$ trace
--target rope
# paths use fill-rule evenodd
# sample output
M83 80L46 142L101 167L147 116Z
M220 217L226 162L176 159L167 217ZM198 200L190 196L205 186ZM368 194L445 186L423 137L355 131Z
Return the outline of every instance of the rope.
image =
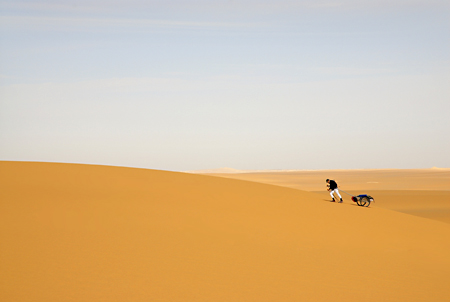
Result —
M346 193L346 194L351 196L354 197L356 196L354 195L353 195L345 191L338 188L339 191Z

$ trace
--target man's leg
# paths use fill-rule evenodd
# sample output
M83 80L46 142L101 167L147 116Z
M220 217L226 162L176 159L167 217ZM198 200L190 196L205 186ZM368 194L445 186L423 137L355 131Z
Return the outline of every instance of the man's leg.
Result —
M343 201L338 189L336 188L334 191L336 192L340 199L341 204Z
M332 201L334 201L334 195L333 194L334 190L333 190L329 192L331 193L330 194L332 198Z

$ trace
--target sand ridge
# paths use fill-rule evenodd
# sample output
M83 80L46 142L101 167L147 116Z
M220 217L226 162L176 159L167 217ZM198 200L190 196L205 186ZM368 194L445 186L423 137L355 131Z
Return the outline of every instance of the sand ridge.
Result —
M450 169L436 168L429 169L375 169L341 170L295 171L270 171L254 173L247 173L207 174L216 176L257 182L310 191L317 193L323 200L331 200L330 196L326 189L325 179L329 178L337 181L345 202L351 202L350 197L345 192L355 195L368 194L374 197L376 201L371 207L380 207L434 220L450 223Z
M272 184L308 191L323 191L326 185L325 181L327 178L336 180L344 190L434 190L443 190L450 191L450 169L438 168L432 168L430 169L368 169L346 170L312 170L253 172L241 173L208 173L207 175L254 181L263 183Z
M0 300L7 301L296 301L443 301L450 296L448 285L450 270L450 228L448 224L377 208L363 208L348 204L336 204L325 201L315 193L246 181L199 175L151 170L88 165L12 162L0 162L1 203L0 214L0 254Z

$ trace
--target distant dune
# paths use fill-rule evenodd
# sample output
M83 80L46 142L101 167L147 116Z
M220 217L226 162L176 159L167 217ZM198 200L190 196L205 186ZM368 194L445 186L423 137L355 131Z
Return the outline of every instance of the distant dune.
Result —
M428 169L368 169L350 170L282 171L270 171L229 174L216 173L207 175L252 181L315 192L325 199L330 199L326 186L325 180L329 178L337 181L341 189L351 194L369 194L375 198L374 206L393 210L417 216L450 223L450 169L434 168ZM350 197L342 191L345 200L349 201Z
M224 173L245 173L248 171L224 167L225 168L209 169L199 170L185 171L185 173L200 174L205 174Z
M104 166L48 163L0 162L0 301L272 301L447 301L450 295L450 224L439 222L376 207L362 208L348 202L341 204L331 203L318 194L295 189L248 181L193 174Z
M239 173L230 172L226 173L218 172L221 170L200 170L196 173L253 181L284 186L309 191L317 191L324 190L326 184L325 181L328 178L336 180L344 189L351 190L367 189L376 190L446 190L450 191L450 169L438 168L432 168L428 169L367 169L345 170L272 170L250 171L237 170ZM210 172L200 172L202 171L212 171Z

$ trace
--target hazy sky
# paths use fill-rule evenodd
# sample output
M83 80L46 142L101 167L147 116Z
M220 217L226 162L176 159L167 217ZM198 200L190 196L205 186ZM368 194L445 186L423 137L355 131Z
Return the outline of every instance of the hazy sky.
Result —
M450 2L423 0L350 0L346 1L294 0L208 0L146 1L132 0L46 1L0 0L0 160L52 161L117 165L180 171L224 167L240 169L321 169L450 167Z

